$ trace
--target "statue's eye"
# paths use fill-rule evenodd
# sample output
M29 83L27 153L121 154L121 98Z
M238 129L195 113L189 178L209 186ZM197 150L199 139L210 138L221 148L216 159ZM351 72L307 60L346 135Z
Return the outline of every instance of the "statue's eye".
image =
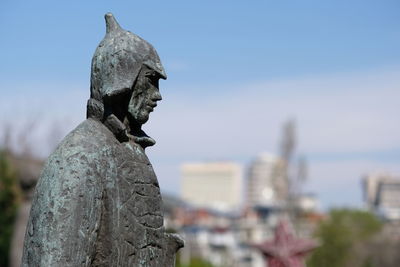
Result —
M160 78L158 74L159 73L157 73L153 70L146 72L145 75L149 82L154 85L157 86L159 78Z
M150 83L154 85L155 86L157 86L159 78L154 72L152 75L146 75L146 77Z
M151 75L147 75L146 77L148 80L153 81L154 80L154 76Z
M156 76L154 71L150 71L146 73L145 76L149 79L154 79L155 77Z

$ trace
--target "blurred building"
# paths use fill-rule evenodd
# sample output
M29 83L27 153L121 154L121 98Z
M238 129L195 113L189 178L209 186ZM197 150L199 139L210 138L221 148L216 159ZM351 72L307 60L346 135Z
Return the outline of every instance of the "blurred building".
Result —
M216 266L227 267L262 267L267 265L263 255L253 246L265 240L273 239L275 226L283 218L289 220L288 208L286 204L288 188L284 170L285 166L280 158L270 154L262 154L254 160L248 170L247 190L240 190L241 167L235 164L227 162L199 163L185 164L181 166L182 178L182 198L187 204L178 212L171 213L169 219L171 223L166 225L174 226L177 231L185 240L185 246L180 252L181 264L189 263L190 258L201 258ZM318 207L318 200L314 194L301 194L296 197L296 218L297 234L301 237L310 237L313 233L316 226L323 218L317 211ZM241 200L240 193L247 193L247 205L238 213L223 212L238 208Z
M393 180L392 176L390 174L386 173L372 173L368 174L362 178L363 199L366 206L369 210L373 210L374 209L376 205L377 193L379 185L381 182Z
M376 205L378 214L385 219L392 220L400 220L400 179L394 181L386 181L379 183L377 192Z
M228 212L240 209L241 199L241 166L231 162L211 162L209 163L191 163L183 164L181 168L182 183L181 188L182 189L181 194L183 200L196 207L205 208Z
M384 219L392 221L395 220L400 220L400 177L396 176L386 173L372 173L365 176L362 181L363 189L364 200L365 204L368 209Z
M278 157L271 154L264 153L258 156L250 165L248 170L247 189L247 206L275 206L283 203L287 195L287 181L284 174L284 169L283 160Z
M173 232L177 231L184 225L187 214L187 206L185 202L181 200L178 196L172 195L166 193L162 193L162 209L164 217L164 226L167 231Z
M318 211L319 207L319 201L315 194L310 194L302 194L297 197L297 202L296 200L297 207L301 212L305 213L314 213Z

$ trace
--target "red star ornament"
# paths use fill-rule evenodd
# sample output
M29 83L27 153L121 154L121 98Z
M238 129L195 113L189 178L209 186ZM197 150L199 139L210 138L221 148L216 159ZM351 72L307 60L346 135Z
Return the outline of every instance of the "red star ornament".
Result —
M310 252L317 247L317 242L311 240L296 238L286 222L281 220L275 230L275 236L273 240L265 242L255 246L255 247L259 249L267 259L268 267L304 267L304 258L306 254Z

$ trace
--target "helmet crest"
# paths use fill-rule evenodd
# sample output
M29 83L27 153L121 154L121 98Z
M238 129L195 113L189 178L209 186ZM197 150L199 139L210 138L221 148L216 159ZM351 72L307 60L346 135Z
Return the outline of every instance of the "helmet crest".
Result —
M123 30L115 19L112 13L108 13L105 15L106 25L106 34L110 34L119 31L123 31Z

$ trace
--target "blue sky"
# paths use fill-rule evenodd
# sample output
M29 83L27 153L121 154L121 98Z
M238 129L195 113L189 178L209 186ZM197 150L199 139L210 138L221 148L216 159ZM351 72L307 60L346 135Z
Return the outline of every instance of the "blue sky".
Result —
M89 74L88 66L96 44L104 35L103 14L111 10L124 27L133 31L151 42L158 50L166 66L171 65L179 70L179 75L172 69L168 72L175 83L203 82L215 83L261 80L267 78L283 77L381 67L399 64L398 46L400 41L398 12L400 8L398 1L153 1L150 7L146 1L122 1L112 5L107 1L3 1L0 5L2 11L0 33L5 39L1 43L2 55L1 76L21 78L21 71L27 79L48 80L50 76L54 79L78 79L86 82Z
M299 152L309 158L310 174L308 190L313 190L320 196L323 207L342 205L361 205L359 178L365 173L376 170L386 170L400 173L400 119L396 116L400 111L396 100L400 98L400 3L396 1L162 1L114 1L19 1L3 0L0 4L0 59L0 89L2 96L0 100L1 122L6 123L12 114L19 118L20 128L25 118L39 117L45 126L57 121L61 132L65 134L84 118L86 101L89 90L90 61L94 51L105 32L104 14L111 10L123 27L143 37L155 46L167 71L168 80L160 83L164 99L155 112L146 128L147 132L159 143L148 151L165 192L179 193L179 164L184 161L207 160L235 160L245 165L256 155L264 151L276 152L282 122L294 116L298 124ZM36 130L35 138L45 143L46 130L44 126Z

